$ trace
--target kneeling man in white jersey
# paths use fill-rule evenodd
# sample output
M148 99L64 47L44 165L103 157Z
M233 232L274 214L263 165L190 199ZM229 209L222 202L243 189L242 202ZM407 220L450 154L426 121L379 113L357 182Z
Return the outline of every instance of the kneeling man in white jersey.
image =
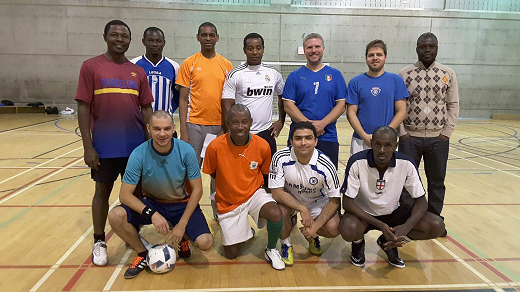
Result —
M309 250L312 254L321 255L320 240L318 234L332 239L339 234L338 227L340 219L337 211L340 205L340 188L338 176L335 166L327 156L315 148L318 142L316 129L311 122L297 122L293 127L290 140L291 146L276 152L272 159L269 180L269 188L271 189L273 198L278 202L284 221L281 237L282 259L287 266L294 265L294 259L290 237L292 228L291 217L296 211L300 212L302 226L300 230L309 242Z

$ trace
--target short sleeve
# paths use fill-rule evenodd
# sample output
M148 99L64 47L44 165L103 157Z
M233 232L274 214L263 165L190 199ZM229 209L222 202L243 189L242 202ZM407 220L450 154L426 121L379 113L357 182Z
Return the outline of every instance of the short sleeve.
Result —
M189 64L189 59L186 59L181 65L179 69L177 77L175 83L186 88L190 88L191 82L191 77L190 79L191 74L190 69L191 64Z
M296 100L295 85L295 81L294 72L296 71L294 71L290 73L287 79L283 90L283 94L282 94L284 99L295 101Z
M128 160L125 172L122 181L125 183L133 185L137 185L141 177L143 167L142 162L142 158L140 148L142 147L138 147L132 152Z
M209 175L213 174L216 172L217 166L217 156L216 149L217 145L214 139L208 146L206 150L203 165L203 172Z
M417 170L413 163L409 162L407 164L407 174L405 183L404 187L408 192L413 199L418 198L424 195L425 195L425 191L421 181Z
M285 174L284 172L282 159L274 159L276 160L272 160L270 169L269 174L269 179L268 186L270 189L283 188L285 184ZM276 157L276 154L273 156Z
M78 83L77 91L75 96L75 100L82 101L90 104L92 101L94 93L94 78L93 73L89 66L87 62L83 62L80 72Z
M337 88L337 93L335 97L335 100L345 100L347 95L347 88L345 80L343 76L340 71L337 71L337 76L336 80Z
M341 193L342 193L346 196L353 199L356 198L359 192L360 186L359 171L359 167L358 163L354 162L351 166L349 170L348 174L345 174L344 181L341 189Z
M184 157L184 161L186 169L188 179L191 180L201 177L200 169L196 156L195 152L191 146L187 145L186 150Z
M222 94L222 99L235 99L236 89L236 81L238 73L233 74L229 73L228 72L226 79L224 83Z
M277 71L276 72L276 77L275 94L278 95L282 95L284 90L284 84L285 86L282 75Z
M396 101L404 99L409 97L409 94L404 81L403 78L397 75L396 77L395 75L395 81L396 85L395 88L394 101Z
M355 105L359 105L359 99L357 82L355 78L354 78L349 81L347 89L347 94L346 101L348 104Z

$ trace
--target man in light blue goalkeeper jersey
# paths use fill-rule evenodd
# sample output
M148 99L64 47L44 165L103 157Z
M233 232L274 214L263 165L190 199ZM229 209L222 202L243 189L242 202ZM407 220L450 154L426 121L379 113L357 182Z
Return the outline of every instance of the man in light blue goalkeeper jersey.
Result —
M147 75L149 84L154 98L152 105L154 111L160 110L164 110L171 114L178 108L179 98L179 93L175 86L175 81L180 67L178 63L162 55L162 52L165 45L165 37L163 32L160 28L154 27L149 27L144 32L142 42L146 49L146 54L130 60L144 69Z

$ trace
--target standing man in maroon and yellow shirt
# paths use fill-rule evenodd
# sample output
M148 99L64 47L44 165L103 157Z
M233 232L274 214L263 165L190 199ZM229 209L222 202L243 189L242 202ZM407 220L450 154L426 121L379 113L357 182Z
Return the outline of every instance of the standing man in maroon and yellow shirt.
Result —
M153 99L144 69L130 62L125 56L131 40L131 31L125 23L119 20L112 20L106 24L103 37L107 45L107 50L104 54L85 61L81 68L77 91L75 98L78 108L78 122L83 142L85 163L91 168L91 177L96 182L95 191L92 203L92 213L94 233L94 243L92 261L95 265L102 266L107 264L107 250L104 231L109 207L109 198L114 182L120 174L123 176L130 153L138 146L145 141L145 133L143 120L148 121L152 111L151 103Z

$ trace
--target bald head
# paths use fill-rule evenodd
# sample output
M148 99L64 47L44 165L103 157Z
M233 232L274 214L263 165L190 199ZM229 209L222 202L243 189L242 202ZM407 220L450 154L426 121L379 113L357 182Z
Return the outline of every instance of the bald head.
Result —
M375 129L372 134L372 140L376 140L376 138L380 138L380 136L384 135L388 135L395 144L397 141L398 135L396 130L388 126L382 126Z
M245 105L241 104L234 104L229 110L228 112L227 119L228 122L232 119L238 114L244 114L248 116L248 118L251 118L251 114L249 110Z
M163 110L159 110L154 112L150 115L150 118L148 122L149 123L151 123L154 118L159 119L168 119L172 121L172 125L174 123L173 118L169 113Z

